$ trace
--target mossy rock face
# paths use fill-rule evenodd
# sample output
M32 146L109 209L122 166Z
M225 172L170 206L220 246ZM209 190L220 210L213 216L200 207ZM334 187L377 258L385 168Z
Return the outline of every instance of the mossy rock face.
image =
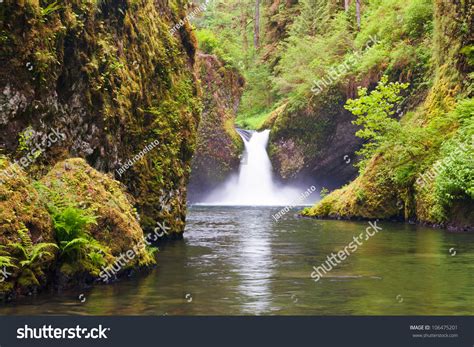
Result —
M363 218L398 219L408 221L416 221L423 224L460 231L474 231L473 197L472 193L474 168L472 160L474 153L472 139L474 139L473 112L474 108L463 108L462 105L472 105L472 101L468 102L460 102L456 108L450 112L443 112L453 102L437 104L439 108L432 106L432 98L430 93L425 104L412 119L404 123L404 127L418 127L415 123L421 119L428 125L430 121L442 119L451 130L437 129L436 137L443 140L440 145L429 147L422 153L423 157L413 161L420 165L411 174L413 178L397 182L395 170L402 165L394 154L399 150L399 143L390 147L385 146L385 152L378 152L370 161L360 176L348 185L331 193L314 206L303 211L302 215L324 218L339 218L356 219ZM463 118L456 120L454 115L464 109ZM435 84L431 93L435 93L439 90Z
M51 202L65 203L69 205L89 211L97 216L97 225L90 225L90 233L92 237L110 249L110 253L115 257L130 250L143 240L144 236L132 204L133 198L125 193L125 187L119 182L107 175L99 172L88 165L82 158L72 158L56 164L50 172L39 181L47 188L45 200ZM151 265L154 261L142 248L133 261L127 264L131 267L138 265Z
M309 177L317 181L320 185L329 186L344 184L356 176L356 171L352 165L347 165L344 156L350 154L354 163L355 157L351 154L360 148L362 141L355 137L356 127L351 123L353 119L352 115L342 107L347 98L340 86L334 86L315 97L312 97L310 102L304 101L292 101L283 105L270 114L263 126L271 129L269 144L269 153L275 169L281 178L288 180Z
M203 112L198 131L198 137L196 149L192 164L192 174L189 187L191 201L198 199L200 195L224 181L230 174L239 168L240 156L243 150L243 142L234 127L234 123L237 110L243 90L244 80L237 70L227 67L214 55L199 53L198 60L202 90Z
M0 155L0 172L2 172L0 184L0 246L6 246L12 243L22 243L22 238L28 238L33 245L42 242L54 242L54 237L52 220L45 206L38 193L33 186L31 181L21 169L6 158ZM40 264L42 266L35 267L35 273L33 277L31 271L22 271L14 258L15 267L6 267L7 272L11 273L7 278L0 282L0 295L21 294L27 294L46 284L47 279L45 274L51 270L54 263L54 257L50 257ZM22 236L19 231L24 233Z
M71 207L86 211L96 216L96 224L87 225L87 233L108 251L105 268L114 263L121 255L133 250L135 255L117 272L118 276L129 269L149 266L155 264L155 259L145 246L145 237L132 204L134 198L125 193L125 186L108 175L99 172L88 165L84 159L74 158L57 163L48 174L41 178L40 182L32 182L21 169L13 166L14 170L8 175L3 175L3 182L0 186L0 244L6 248L0 250L0 255L7 255L12 258L13 267L7 267L11 275L5 280L0 282L0 295L8 297L33 293L49 285L65 287L86 282L90 283L99 278L101 267L80 259L73 262L64 261L56 246L48 246L50 253L42 259L27 267L20 265L20 261L25 259L12 244L16 243L27 249L41 243L56 243L53 219L50 214L53 206L57 208ZM0 170L8 169L12 164L4 157L0 157Z
M52 223L51 218L37 191L32 186L31 181L19 166L15 165L4 157L0 157L0 171L7 173L1 176L0 187L0 244L5 245L6 241L15 237L17 230L22 229L22 224L27 227L30 231L33 242L40 239L46 242L52 241Z
M188 23L172 36L170 29L186 15L185 4L181 2L147 1L109 1L75 0L59 1L57 6L47 7L36 1L8 1L3 2L0 11L0 28L2 44L0 51L0 147L15 159L23 157L27 150L18 146L20 134L29 128L34 131L31 144L47 144L47 135L55 129L65 135L61 141L45 148L44 152L28 168L29 173L39 177L57 162L72 157L82 157L93 167L103 172L116 172L115 176L128 187L129 192L135 197L143 227L151 231L158 221L166 221L173 233L181 233L184 229L186 189L200 112L199 92L194 70L195 38ZM118 170L154 141L159 144L123 173Z
M469 38L472 34L472 30L466 30L472 21L472 12L460 3L451 3L435 0L435 27L433 41L433 58L435 65L435 73L427 77L432 81L432 85L421 105L412 112L411 116L406 115L401 119L402 131L408 133L408 129L426 130L430 137L421 157L415 157L410 160L414 165L410 172L412 178L400 179L396 183L394 172L405 164L396 153L402 145L410 149L411 142L391 143L378 150L359 177L347 186L333 192L314 206L305 210L301 213L306 216L337 218L379 218L383 219L398 218L408 221L415 221L425 224L444 227L451 230L474 231L473 197L472 193L473 171L472 159L474 152L472 140L474 136L474 113L472 103L472 79L469 75L470 67L465 55L461 54L462 48L468 46Z
M402 219L400 204L398 204L396 187L391 180L387 178L387 173L383 171L384 161L382 157L376 157L370 162L365 170L364 175L358 178L346 186L333 192L324 198L314 207L305 209L302 214L306 216L348 219Z

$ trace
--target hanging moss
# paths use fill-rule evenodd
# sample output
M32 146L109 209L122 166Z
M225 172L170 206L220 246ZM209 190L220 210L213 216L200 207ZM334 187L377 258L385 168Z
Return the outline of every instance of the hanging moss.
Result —
M5 1L2 5L1 38L9 43L0 47L1 76L0 83L0 102L3 114L0 119L0 144L13 158L19 158L17 134L29 126L38 134L34 141L43 141L51 128L58 128L67 137L61 144L48 149L29 169L31 175L39 176L58 161L71 157L82 157L95 168L105 172L114 172L153 141L158 141L159 145L125 173L116 176L136 199L137 208L142 217L142 225L148 230L153 229L158 221L165 220L172 228L172 233L180 234L184 228L186 188L199 117L201 111L198 86L194 71L195 38L188 24L173 36L169 29L186 14L184 1L171 2L124 0L118 1L72 0L57 2L57 6L48 6L43 2L25 0L21 1Z

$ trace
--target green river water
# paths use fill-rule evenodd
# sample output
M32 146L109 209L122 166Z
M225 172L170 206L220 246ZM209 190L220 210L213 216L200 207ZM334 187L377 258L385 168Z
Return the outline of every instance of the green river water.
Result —
M42 294L0 306L0 315L48 315L52 314L83 315L470 315L474 314L474 234L450 233L440 230L405 224L378 222L382 230L367 240L353 253L316 283L311 277L312 269L326 260L326 256L343 248L368 227L368 222L326 221L297 218L294 210L275 223L272 217L280 208L274 207L219 207L191 206L184 240L166 243L160 247L157 267L149 272L140 274L109 285L99 285L86 289Z

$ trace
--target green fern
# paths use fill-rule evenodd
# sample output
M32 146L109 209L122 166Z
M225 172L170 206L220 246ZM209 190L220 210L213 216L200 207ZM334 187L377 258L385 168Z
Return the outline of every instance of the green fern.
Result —
M38 266L47 259L54 256L54 255L51 249L58 249L57 245L53 243L41 243L33 244L32 240L28 233L28 229L21 223L21 228L17 231L21 242L12 242L8 244L8 248L10 249L10 253L14 254L18 260L22 268L33 268Z
M6 247L4 246L0 246L0 269L3 269L4 267L17 268L17 266L13 263L13 259L8 251L6 251Z
M87 214L87 212L83 210L76 208L72 207L68 207L60 212L53 215L54 228L56 232L56 236L60 242L68 242L73 240L77 238L88 238L89 235L87 234L86 229L89 225L93 224L97 224L96 217L92 215Z
M106 261L104 255L105 254L100 251L92 251L88 253L88 257L92 264L98 268L99 268L106 265Z
M47 207L49 212L53 215L58 214L63 210L70 206L70 202L67 201L62 191L61 187L57 187L56 189L51 189L46 186L40 182L36 181L32 183L34 187L41 197L41 200L46 202Z
M41 17L44 18L48 16L54 12L62 8L62 6L55 1L45 7L46 8L41 8Z
M29 231L27 227L22 223L21 222L21 227L17 232L19 237L21 241L21 245L25 248L22 251L26 254L33 248L33 244L31 238L28 233Z
M48 251L51 249L57 249L59 248L56 244L52 243L39 243L34 245L28 253L25 260L20 261L20 266L31 268L42 263L45 260L54 256L54 252Z
M79 261L79 260L87 262L91 264L95 267L103 266L106 262L106 257L111 257L109 249L101 244L90 235L87 231L89 225L97 224L97 217L84 210L73 207L67 207L53 214L53 220L56 236L61 252L60 258L68 262Z
M17 232L21 242L11 242L6 246L0 246L0 253L4 254L0 256L0 267L4 266L18 268L12 261L17 261L20 266L19 278L20 280L28 277L32 283L39 285L39 282L37 277L38 269L45 261L54 256L52 249L58 249L57 245L53 243L41 243L33 244L27 228L22 223L20 228ZM10 251L6 251L7 247Z
M89 238L79 237L73 239L69 241L61 241L60 245L61 253L61 257L72 259L81 259L86 253L87 248L90 242Z

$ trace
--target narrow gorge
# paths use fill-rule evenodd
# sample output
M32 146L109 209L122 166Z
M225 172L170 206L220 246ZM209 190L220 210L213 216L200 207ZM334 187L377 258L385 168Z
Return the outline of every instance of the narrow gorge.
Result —
M444 315L473 313L474 207L474 26L472 1L414 0L224 0L187 2L180 0L3 0L0 11L0 314L143 315ZM326 255L343 250L344 260L334 266L322 268ZM406 297L410 307L393 301L400 296ZM375 234L364 232L373 226Z

